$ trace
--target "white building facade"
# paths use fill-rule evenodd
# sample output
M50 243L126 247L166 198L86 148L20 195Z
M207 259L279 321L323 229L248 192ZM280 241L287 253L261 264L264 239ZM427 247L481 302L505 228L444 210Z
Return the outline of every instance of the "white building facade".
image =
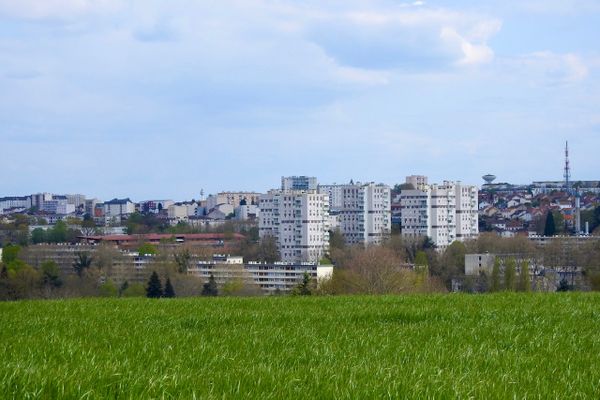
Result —
M219 287L235 280L245 281L254 284L262 290L264 294L273 294L279 291L283 293L290 291L300 283L306 272L317 284L331 278L333 271L333 265L320 265L316 263L303 262L299 263L283 262L268 263L260 262L251 262L243 263L242 257L235 257L223 255L214 255L212 261L199 261L186 270L188 274L199 277L207 281L212 274Z
M459 182L444 181L443 184L421 185L421 189L403 190L400 195L402 236L412 238L428 236L441 251L454 241L458 240L462 241L476 238L478 234L478 189L474 186L464 185ZM410 183L408 176L406 183Z
M275 238L282 261L291 262L318 262L329 250L329 203L327 194L319 194L316 190L298 191L273 190L260 197L259 232L261 238L271 236Z
M135 212L135 205L129 198L123 199L116 199L116 198L109 201L103 202L103 210L105 218L116 218L118 219L124 216L126 216Z
M75 205L68 203L68 199L58 199L54 200L44 201L40 209L42 211L51 214L56 214L65 215L70 214L75 212Z
M4 197L0 198L0 214L4 213L5 210L16 209L28 209L32 207L32 202L30 196L11 196L9 197Z
M380 244L391 232L391 191L389 185L369 183L365 184L352 183L344 185L319 185L319 192L330 194L336 197L330 200L330 211L337 217L339 229L344 236L347 244Z

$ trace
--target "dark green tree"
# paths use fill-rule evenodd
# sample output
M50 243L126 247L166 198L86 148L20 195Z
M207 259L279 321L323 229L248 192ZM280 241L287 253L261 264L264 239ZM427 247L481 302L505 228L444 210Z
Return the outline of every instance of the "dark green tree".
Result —
M123 296L123 293L129 288L129 284L128 281L124 281L121 285L119 289L119 296Z
M570 286L566 278L564 278L560 280L559 285L557 288L557 291L560 292L564 292L572 290L571 284Z
M2 255L2 262L7 265L16 260L17 260L19 252L20 252L21 248L19 245L15 245L9 244L3 248Z
M67 226L65 222L61 220L59 220L52 229L49 230L48 237L48 241L55 243L62 243L67 241L67 230L68 232Z
M146 296L149 298L159 298L163 296L163 292L161 283L160 279L156 271L153 271L148 282L146 289Z
M433 249L435 248L435 244L430 236L425 236L424 241L423 239L422 247L424 250L429 249Z
M218 289L216 281L212 273L211 272L208 282L206 282L203 286L203 288L201 294L203 296L217 296L218 294Z
M554 236L556 233L556 228L553 214L551 210L547 212L546 220L544 230L544 236Z
M52 288L57 288L61 286L63 282L60 278L60 276L58 264L55 261L49 260L41 264L42 279L42 283L45 287Z
M170 280L170 278L167 278L165 285L164 293L164 297L169 298L174 298L175 296L175 292Z
M303 275L302 281L293 289L292 293L296 295L300 295L304 296L313 294L312 293L311 288L312 283L310 275L305 271Z
M44 229L40 228L37 228L32 231L31 236L31 241L33 244L37 244L46 242L46 233Z
M329 231L329 245L330 251L332 251L336 249L340 250L344 249L346 245L344 236L341 232L339 228L338 229L332 230Z
M75 260L73 264L73 267L78 276L81 278L86 270L90 268L93 261L93 257L92 257L86 252L78 252Z

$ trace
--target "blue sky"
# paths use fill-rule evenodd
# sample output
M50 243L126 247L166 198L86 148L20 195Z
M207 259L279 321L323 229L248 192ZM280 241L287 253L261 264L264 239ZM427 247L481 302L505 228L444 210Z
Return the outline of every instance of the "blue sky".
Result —
M483 173L495 173L501 181L524 183L534 180L561 180L564 140L570 143L574 179L599 179L600 117L600 2L581 0L465 1L291 1L242 0L237 1L145 0L0 0L0 196L35 192L80 193L105 199L115 197L188 199L223 190L265 190L278 186L281 175L315 175L323 184L353 180L399 183L409 174L426 174L431 181L454 180L480 185Z

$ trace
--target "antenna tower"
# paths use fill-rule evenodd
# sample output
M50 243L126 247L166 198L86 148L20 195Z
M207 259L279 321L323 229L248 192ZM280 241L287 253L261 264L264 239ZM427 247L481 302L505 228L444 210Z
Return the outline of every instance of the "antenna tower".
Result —
M568 142L567 140L565 148L565 158L564 175L566 192L570 194L571 192L571 183L570 181L571 175L569 157Z

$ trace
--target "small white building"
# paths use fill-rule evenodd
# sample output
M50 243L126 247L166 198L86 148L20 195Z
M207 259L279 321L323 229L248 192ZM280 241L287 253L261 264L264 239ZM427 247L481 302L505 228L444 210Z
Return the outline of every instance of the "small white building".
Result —
M260 212L260 208L256 205L241 205L236 207L234 211L235 215L235 219L241 221L253 220L257 220L259 216Z
M190 216L196 215L197 207L197 203L182 203L178 204L173 204L169 206L167 210L168 218L176 223L177 222L184 221L184 222L188 221Z

